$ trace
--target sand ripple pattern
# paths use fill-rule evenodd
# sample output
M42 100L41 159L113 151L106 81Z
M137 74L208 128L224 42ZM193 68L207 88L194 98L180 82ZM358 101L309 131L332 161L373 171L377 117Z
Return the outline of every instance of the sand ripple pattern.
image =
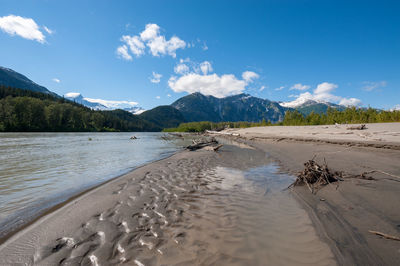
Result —
M108 190L116 200L113 206L94 214L79 227L67 232L56 239L50 240L49 244L36 251L33 263L39 265L277 265L334 265L335 261L329 247L318 238L309 218L287 191L280 191L292 178L276 173L276 168L269 166L256 168L245 171L236 170L232 167L221 167L218 161L220 156L204 156L181 158L169 161L165 159L163 167L150 168L141 176L125 177L111 184L114 190Z

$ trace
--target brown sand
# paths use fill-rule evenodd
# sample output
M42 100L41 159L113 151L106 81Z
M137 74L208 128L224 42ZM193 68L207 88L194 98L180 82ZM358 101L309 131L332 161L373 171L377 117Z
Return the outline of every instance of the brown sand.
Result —
M359 136L347 134L339 138L337 134L328 135L335 131L334 126L324 127L276 127L253 128L240 130L229 130L230 133L241 134L234 138L238 141L261 148L278 161L281 167L282 171L294 173L303 170L303 163L317 155L316 160L321 164L325 158L330 168L334 170L344 171L349 174L359 174L366 171L377 170L382 172L367 175L378 179L374 180L347 179L343 182L324 187L313 196L306 187L297 187L293 191L310 215L320 237L329 244L340 265L400 265L400 242L383 238L368 232L370 230L377 231L400 237L400 152L397 147L400 143L400 122L390 124L372 124L367 126L371 135L376 137L371 147L368 141ZM349 131L342 128L342 132ZM380 173L384 172L395 176ZM311 135L315 136L308 140ZM361 143L368 145L357 145Z
M118 264L135 265L336 265L335 257L328 245L320 240L310 218L289 191L281 191L294 179L289 175L276 173L277 169L261 150L225 145L218 154L210 151L182 152L163 160L147 165L87 193L39 220L16 234L0 246L0 265L22 264L27 265L114 265Z

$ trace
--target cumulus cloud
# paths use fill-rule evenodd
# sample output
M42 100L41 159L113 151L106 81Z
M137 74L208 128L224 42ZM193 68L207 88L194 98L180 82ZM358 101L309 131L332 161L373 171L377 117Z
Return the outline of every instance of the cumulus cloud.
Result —
M253 81L255 80L253 79L258 79L259 77L260 76L256 73L251 71L246 71L242 73L242 77L244 81L245 80L248 84L249 83Z
M208 74L208 73L213 71L213 69L211 63L207 61L203 61L205 62L200 63L200 68L201 72L205 75Z
M298 90L302 91L310 89L310 86L308 85L304 85L300 83L296 83L298 84L294 84L292 87L291 86L289 90Z
M12 36L17 35L23 38L30 40L34 40L40 43L45 43L45 36L42 31L40 31L39 27L35 21L31 18L27 18L13 15L6 16L0 17L0 29L8 34ZM53 32L46 27L44 27L45 31L50 34Z
M223 75L219 76L216 74L205 75L201 75L196 73L189 73L189 74L182 76L178 78L172 77L169 79L168 84L171 89L176 92L186 92L190 93L199 92L205 95L212 95L219 98L242 93L245 89L247 82L243 80L238 80L234 75L230 74Z
M256 72L246 71L242 73L242 79L238 79L232 74L216 75L218 74L210 74L213 70L211 63L207 61L199 63L194 62L187 58L185 59L180 59L179 64L174 67L174 72L181 76L173 76L168 80L168 84L171 89L176 92L186 92L190 93L199 92L205 95L211 95L219 98L242 93L246 88L246 86L253 82L259 76Z
M387 86L387 82L385 81L373 82L369 81L365 81L364 83L363 81L363 90L368 91L372 91L376 89L385 87Z
M362 104L361 100L354 98L347 98L339 96L333 94L333 92L339 85L332 83L324 82L317 85L317 87L312 93L308 92L301 93L300 95L290 95L297 98L293 101L289 102L281 103L282 106L289 107L296 107L301 105L309 100L320 102L330 102L335 103L346 106L358 106Z
M150 82L155 83L160 83L160 82L162 75L153 71L152 74L153 75L149 78L150 80Z
M61 82L60 79L56 78L53 78L52 80L57 83L60 83Z
M156 96L156 99L160 99L161 97L160 96Z
M284 86L280 86L280 87L275 88L275 91L280 91L284 89L285 87Z
M165 36L160 34L160 27L156 24L147 24L144 31L143 31L138 35L131 36L127 35L122 36L120 40L124 43L117 48L117 54L120 49L122 51L121 47L125 46L129 47L129 51L123 47L123 49L130 56L129 52L138 57L146 53L146 45L148 49L150 54L154 56L160 56L169 55L175 58L176 56L176 51L179 49L184 49L186 46L186 42L182 40L178 37L174 36L167 40ZM129 60L127 55L121 57L121 58Z
M128 51L128 47L125 45L121 45L123 46L118 47L116 52L119 57L124 59L130 61L132 60L132 56L130 55Z

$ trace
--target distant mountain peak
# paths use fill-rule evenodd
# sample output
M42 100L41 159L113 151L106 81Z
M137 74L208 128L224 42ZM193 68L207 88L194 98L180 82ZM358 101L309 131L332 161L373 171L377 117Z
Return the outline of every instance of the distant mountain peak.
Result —
M111 110L120 109L131 112L131 113L135 114L139 114L144 112L145 110L139 106L138 107L136 102L128 101L112 101L100 99L95 99L83 97L81 93L77 92L69 92L64 95L65 98L75 102L81 104L94 110Z
M183 97L172 103L172 106L179 110L183 115L187 121L210 121L214 122L229 121L235 122L236 121L260 122L264 119L274 122L282 121L287 108L280 106L277 102L273 102L268 100L255 97L245 93L219 98L211 96L205 96L200 93L194 93Z

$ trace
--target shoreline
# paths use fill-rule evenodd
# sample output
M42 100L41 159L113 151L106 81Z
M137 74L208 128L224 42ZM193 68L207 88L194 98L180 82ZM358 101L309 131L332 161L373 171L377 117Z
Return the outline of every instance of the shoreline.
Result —
M126 172L119 174L107 180L78 192L74 193L70 195L64 200L52 206L43 209L38 212L30 219L26 222L10 230L6 230L1 233L0 242L0 246L5 243L8 239L12 238L14 235L35 223L45 216L51 214L56 211L67 205L72 201L81 197L100 187L112 182L136 170L151 164L168 158L174 156L174 155L183 151L182 149L178 150L158 159L150 161L138 166L131 169Z

